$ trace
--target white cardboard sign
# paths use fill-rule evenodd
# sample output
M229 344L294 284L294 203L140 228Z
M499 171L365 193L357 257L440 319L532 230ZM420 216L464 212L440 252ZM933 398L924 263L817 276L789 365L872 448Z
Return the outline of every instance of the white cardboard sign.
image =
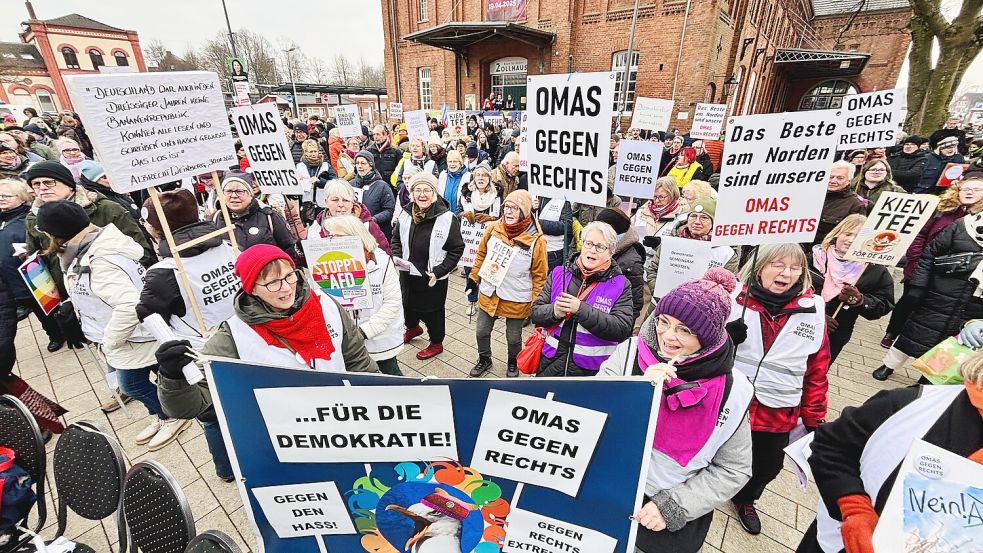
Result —
M262 193L301 194L306 190L299 179L290 148L286 140L283 123L276 105L272 103L262 103L231 108L232 118L249 161L253 176Z
M467 136L466 111L448 111L448 125L447 127L450 132L451 139L461 139Z
M897 135L903 121L903 105L906 99L906 89L892 89L887 90L844 96L840 119L840 132L837 149L841 150L892 146L896 144Z
M335 482L309 483L253 488L251 490L270 524L280 538L288 538L323 535L352 534L356 533L347 509Z
M534 196L554 198L565 196L568 200L588 205L605 206L611 126L610 107L613 103L615 74L610 72L528 76L529 105L527 123L529 140L525 148L529 163L528 191Z
M391 119L402 119L403 115L403 104L398 102L390 102L388 106L389 110L388 117Z
M423 109L414 111L404 112L403 116L407 127L408 139L420 138L426 141L429 137L429 130L427 120L427 113Z
M433 460L458 457L454 418L449 388L445 386L337 386L258 389L254 392L279 463L401 462L406 459Z
M514 507L508 515L507 531L502 544L502 553L526 553L532 551L540 553L568 553L576 551L595 553L613 553L618 543L616 539L598 531Z
M823 110L740 116L728 120L727 146L723 161L713 233L713 244L736 245L754 245L772 243L805 243L813 241L824 202L831 166L835 158L838 130L836 110Z
M336 124L342 137L346 138L360 135L361 131L360 114L358 105L354 104L339 105L334 107L334 114L336 118Z
M606 413L547 399L494 389L489 391L470 466L484 474L553 489L576 498L607 418ZM545 464L546 470L539 470L540 464Z
M619 147L615 181L615 194L635 198L650 198L654 193L658 177L663 147L662 142L655 142L639 140L621 140Z
M465 244L465 248L458 266L470 267L474 264L480 244L482 238L488 223L477 223L473 224L464 219L460 221L461 230L461 234Z
M906 253L909 247L920 231L934 213L940 197L932 195L886 192L882 193L862 228L858 232L844 258L850 260L894 267Z
M148 188L215 170L225 170L237 163L227 114L217 74L210 72L186 72L134 73L80 75L68 79L71 98L115 190L124 193Z
M519 156L520 154L519 168L520 172L528 172L529 163L528 158L528 111L523 111L520 119Z
M690 133L690 137L696 139L704 139L719 140L727 109L727 104L698 103L696 108Z
M665 131L669 128L671 121L671 117L675 101L655 98L638 97L635 102L632 115L631 127L651 130L656 131Z
M700 279L705 274L711 263L711 255L712 243L704 241L671 236L662 237L660 259L653 296L660 299L669 291L686 282Z

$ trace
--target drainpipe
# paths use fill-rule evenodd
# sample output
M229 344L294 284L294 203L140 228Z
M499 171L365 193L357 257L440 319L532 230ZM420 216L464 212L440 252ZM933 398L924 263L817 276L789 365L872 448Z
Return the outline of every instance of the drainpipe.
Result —
M396 91L396 101L402 103L400 80L399 59L397 41L398 41L397 24L396 16L395 14L396 4L395 0L390 0L389 4L390 10L390 22L392 30L392 41L394 64L394 72Z
M684 18L684 23L682 28L682 32L679 45L675 75L672 92L672 100L675 101L680 72L682 58L683 48L685 40L688 23L688 19L692 0L687 0L686 11Z

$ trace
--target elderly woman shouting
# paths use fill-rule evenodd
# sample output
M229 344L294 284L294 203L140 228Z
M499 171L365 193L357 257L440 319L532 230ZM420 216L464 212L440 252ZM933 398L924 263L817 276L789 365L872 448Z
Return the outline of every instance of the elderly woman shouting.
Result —
M608 223L595 221L588 224L581 232L583 251L575 255L571 264L554 268L548 280L533 305L532 321L539 326L549 328L537 376L594 376L603 362L613 353L617 345L631 335L633 304L630 283L612 259L617 243L617 235Z
M460 230L460 222L442 201L437 201L437 179L430 172L422 171L411 176L407 185L412 201L397 219L393 232L392 252L394 260L401 271L400 280L406 329L404 336L404 344L422 334L421 321L427 325L430 344L416 354L419 360L429 359L443 352L442 342L445 336L445 306L448 287L447 278L457 265L464 251L464 243Z
M479 283L478 316L476 331L479 359L470 373L470 377L479 377L492 368L491 342L490 337L496 318L504 318L506 322L506 338L508 346L507 369L506 376L518 377L517 357L521 347L521 337L524 320L530 314L532 302L538 295L546 280L547 272L546 244L541 231L532 216L532 198L525 190L517 190L507 197L503 205L503 217L489 226L482 238L470 276L471 280ZM514 250L510 261L503 269L498 284L490 278L483 279L481 270L489 254L489 249L497 255L496 250Z

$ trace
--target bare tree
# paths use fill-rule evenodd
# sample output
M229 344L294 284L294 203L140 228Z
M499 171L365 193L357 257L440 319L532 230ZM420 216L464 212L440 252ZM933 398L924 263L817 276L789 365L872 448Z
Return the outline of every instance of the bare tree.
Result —
M277 65L280 81L284 82L289 80L292 74L294 82L300 82L308 79L309 70L309 61L296 43L292 40L281 37L278 41Z
M160 64L166 55L167 50L163 43L158 39L154 38L147 43L142 48L145 58L149 66L159 67Z
M963 0L958 14L950 23L943 17L941 0L909 0L914 13L910 23L912 42L909 57L908 112L904 127L908 132L926 135L939 128L948 116L948 107L967 69L983 48L983 0ZM936 40L938 44L938 62L933 66L932 48Z
M262 35L245 29L242 29L236 32L236 44L239 55L245 60L250 78L254 83L271 84L278 82L276 55L275 49L268 39Z
M347 86L355 83L356 79L356 71L349 59L342 54L337 54L332 61L332 73L334 84Z
M310 80L316 83L326 83L330 78L330 72L326 63L321 57L314 57L309 62L308 66L309 72L308 70Z
M205 70L212 71L218 74L221 82L227 82L231 76L227 65L227 58L232 55L231 49L225 33L221 33L218 37L208 40L197 52L200 58L200 63Z
M188 47L182 58L188 70L201 70L205 68L201 55L193 47Z

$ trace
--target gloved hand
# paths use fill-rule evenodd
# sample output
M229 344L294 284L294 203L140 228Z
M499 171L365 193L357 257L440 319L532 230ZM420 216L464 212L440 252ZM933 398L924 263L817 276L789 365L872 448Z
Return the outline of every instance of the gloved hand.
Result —
M862 293L854 286L848 284L843 286L838 296L839 300L850 306L857 306L863 304L864 297Z
M963 327L958 336L958 341L963 345L974 349L978 349L983 346L983 320L971 320Z
M188 354L192 344L187 340L173 340L162 343L159 347L155 355L159 366L159 373L166 377L175 380L182 380L185 378L182 371L183 367L194 361Z
M475 224L475 214L471 211L466 211L461 214L461 217L467 221L471 224Z
M642 239L643 246L650 248L656 248L660 245L661 241L661 236L647 236Z
M495 217L490 215L484 214L479 214L475 216L475 220L478 224L495 221L496 219Z
M60 303L52 312L51 314L71 348L76 349L81 348L83 344L87 343L79 321L74 310L71 300L65 300Z
M827 315L825 316L827 331L828 333L837 331L839 322L833 317Z
M318 176L319 179L326 180L331 180L331 175L326 171L322 171Z
M842 517L841 531L846 553L874 553L872 542L872 535L879 519L868 496L859 494L840 497L837 501Z
M429 278L428 286L430 287L434 287L437 283L438 279L435 275L435 274L431 272L426 273Z
M747 338L748 327L743 319L737 319L726 324L725 328L735 346L742 344Z

